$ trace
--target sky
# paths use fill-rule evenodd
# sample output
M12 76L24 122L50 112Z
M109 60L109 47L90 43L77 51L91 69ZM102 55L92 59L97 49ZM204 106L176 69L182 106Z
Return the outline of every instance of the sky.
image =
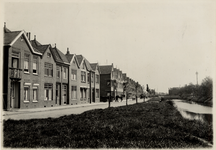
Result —
M145 86L148 84L150 89L154 89L158 92L167 92L170 87L180 87L190 83L196 84L196 72L198 72L198 83L200 84L205 77L209 76L213 78L214 74L215 54L215 4L213 0L179 1L181 0L164 1L130 0L104 1L106 0L99 1L87 0L85 1L53 1L16 2L14 1L4 2L3 8L4 16L3 20L8 28L13 31L23 30L27 32L31 32L31 40L35 34L37 39L40 43L53 45L56 43L57 48L65 54L68 47L71 53L76 54L81 54L91 63L97 62L101 65L108 64L112 64L116 67L121 70L134 80Z

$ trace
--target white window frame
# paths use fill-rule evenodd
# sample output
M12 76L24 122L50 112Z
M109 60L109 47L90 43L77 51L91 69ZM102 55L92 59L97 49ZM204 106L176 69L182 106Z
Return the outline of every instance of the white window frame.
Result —
M29 62L30 64L30 54L26 54L25 52L24 57L24 73L29 73L30 69ZM26 68L27 71L25 71Z

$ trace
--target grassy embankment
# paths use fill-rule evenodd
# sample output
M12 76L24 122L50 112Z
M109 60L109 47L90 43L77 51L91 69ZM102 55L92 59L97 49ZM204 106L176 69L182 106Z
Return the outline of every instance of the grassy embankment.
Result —
M199 137L211 142L213 138L212 123L208 124L195 121L190 121L182 118L178 111L171 105L167 102L162 102L160 103L142 103L114 108L100 109L88 111L78 115L65 116L54 119L43 119L21 120L17 121L11 120L4 121L4 147L23 148L184 148L207 147L207 145L193 137L194 136Z

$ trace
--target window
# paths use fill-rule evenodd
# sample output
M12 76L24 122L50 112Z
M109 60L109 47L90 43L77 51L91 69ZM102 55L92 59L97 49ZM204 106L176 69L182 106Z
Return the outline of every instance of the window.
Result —
M60 73L61 69L60 66L56 66L56 74L57 78L60 78Z
M53 99L52 94L53 96L53 85L49 83L45 83L44 86L44 100L52 100Z
M64 79L67 79L67 72L66 74L67 70L66 72L67 68L64 67L63 70L63 75Z
M29 102L29 94L30 96L29 91L29 86L24 86L24 102Z
M96 75L96 83L99 83L99 75Z
M38 88L34 86L33 89L33 102L36 101L38 101Z
M30 73L29 72L29 65L30 55L28 54L24 54L24 72Z
M86 89L84 88L80 88L81 99L85 99L86 97Z
M20 68L18 67L19 65L19 59L17 58L12 57L12 68Z
M81 80L82 82L86 82L86 72L82 71L81 72Z
M47 55L48 59L49 58L51 57L51 53L48 52Z
M76 86L72 86L71 91L71 99L77 99L77 87Z
M95 75L91 74L91 81L93 84L94 80L94 76Z
M88 77L87 78L89 84L90 80L89 82L90 79L90 74L88 72Z
M77 70L72 69L71 72L71 78L72 80L76 80L77 78L76 79L77 74Z
M96 89L96 98L99 98L99 89Z
M45 76L51 76L52 78L53 74L53 64L47 63L45 61L44 67L45 71L44 69Z
M38 70L37 72L38 68L37 70L38 66L38 57L34 56L33 59L33 72L34 74L38 74Z

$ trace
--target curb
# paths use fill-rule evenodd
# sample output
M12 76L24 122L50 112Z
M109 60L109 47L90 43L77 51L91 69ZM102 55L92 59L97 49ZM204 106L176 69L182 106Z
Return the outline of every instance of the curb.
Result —
M65 107L52 107L52 109L48 109L44 108L44 110L35 110L31 111L29 110L23 111L19 111L9 114L4 114L1 116L8 116L21 114L28 113L34 113L39 112L52 111L56 110L69 109L74 108L87 107L99 105L104 105L107 103L99 103L95 104L83 105L78 105L74 106L76 105Z

